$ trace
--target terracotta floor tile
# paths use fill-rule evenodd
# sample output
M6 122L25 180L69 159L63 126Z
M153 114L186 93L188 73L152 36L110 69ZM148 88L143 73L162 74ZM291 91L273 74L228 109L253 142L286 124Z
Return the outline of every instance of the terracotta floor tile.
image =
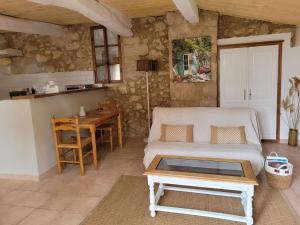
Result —
M17 190L30 191L40 191L38 190L42 187L42 183L38 181L26 181L16 189L19 189Z
M39 207L45 209L56 210L60 211L63 210L72 204L76 195L62 194L59 193L54 196L42 205Z
M9 190L15 190L22 185L26 181L21 180L17 180L5 179L0 179L0 189Z
M46 225L50 224L56 219L59 214L59 212L57 211L41 209L36 209L31 213L20 223L17 225Z
M4 196L0 199L0 205L3 204L18 205L18 203L19 203L29 196L33 194L33 192L29 191L24 191L14 190L9 192Z
M14 225L19 223L20 222L30 214L34 209L32 208L27 207L11 206L7 206L9 205L3 206L4 205L0 206L0 225L7 224Z
M49 224L50 225L79 225L83 220L84 218L85 217L79 214L67 213L62 212L64 213L59 214L56 219Z
M41 206L47 202L52 196L54 195L50 193L34 192L31 195L27 196L15 205L37 208Z
M43 184L39 190L39 192L56 193L60 192L70 181L69 180L65 181L63 179L59 180L55 179L49 179Z
M65 208L65 212L68 213L74 213L78 214L78 213L84 216L86 216L91 210L95 208L96 205L100 202L100 198L94 197L74 197L73 202Z

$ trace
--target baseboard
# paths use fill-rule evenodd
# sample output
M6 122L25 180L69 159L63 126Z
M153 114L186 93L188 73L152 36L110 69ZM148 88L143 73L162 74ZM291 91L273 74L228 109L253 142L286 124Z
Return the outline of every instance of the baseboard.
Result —
M280 139L277 143L277 140L266 139L262 139L262 142L275 143L287 144L288 143L288 139ZM298 143L300 143L300 139L298 139Z
M29 181L37 181L37 182L43 179L51 174L57 173L56 172L57 164L56 164L49 169L43 173L39 175L36 176L32 175L14 174L1 174L0 172L0 179L20 180Z
M262 142L277 143L277 140L271 139L262 139Z
M280 143L288 144L286 143L288 143L288 139L280 139ZM298 143L300 143L300 139L298 139Z
M13 174L0 174L0 179L6 179L17 180L32 181L39 181L40 177L39 176L29 175Z

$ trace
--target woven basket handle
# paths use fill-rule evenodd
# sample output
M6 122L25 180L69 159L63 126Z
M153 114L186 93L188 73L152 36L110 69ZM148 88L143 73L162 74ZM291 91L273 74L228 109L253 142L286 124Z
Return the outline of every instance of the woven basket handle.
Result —
M270 156L274 156L278 157L278 154L276 152L272 152L268 155Z

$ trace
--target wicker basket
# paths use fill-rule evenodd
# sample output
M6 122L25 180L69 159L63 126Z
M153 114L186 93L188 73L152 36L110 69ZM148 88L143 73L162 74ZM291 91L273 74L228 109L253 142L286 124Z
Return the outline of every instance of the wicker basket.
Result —
M292 182L293 165L289 163L283 168L275 168L270 166L266 163L265 167L267 180L268 183L271 187L281 189L286 189L290 187Z
M274 188L283 189L287 189L291 186L292 180L292 174L287 176L276 175L274 174L268 173L266 170L266 175L268 184L272 187Z

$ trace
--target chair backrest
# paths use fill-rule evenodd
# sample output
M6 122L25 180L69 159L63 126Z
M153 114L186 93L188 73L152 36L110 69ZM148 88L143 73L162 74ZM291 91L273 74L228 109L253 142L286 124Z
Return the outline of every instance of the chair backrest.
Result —
M120 109L120 107L119 103L118 103L114 101L112 102L110 102L98 103L98 109L101 111L116 111Z
M61 118L57 118L54 116L52 116L51 120L53 133L55 144L57 145L60 143L62 143L63 137L64 136L63 132L71 132L75 133L75 137L77 145L79 146L81 145L80 132L79 124L79 120L78 116L72 117Z

